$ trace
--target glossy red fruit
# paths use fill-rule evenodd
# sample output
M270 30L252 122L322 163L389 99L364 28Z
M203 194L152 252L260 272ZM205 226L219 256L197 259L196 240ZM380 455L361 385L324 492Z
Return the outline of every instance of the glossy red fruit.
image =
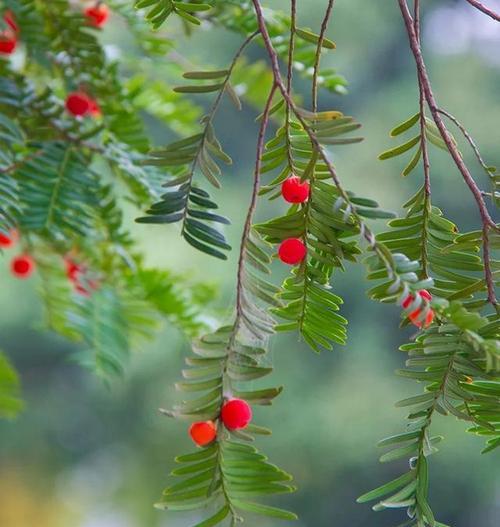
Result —
M302 203L308 200L310 191L310 186L307 181L301 182L300 178L296 176L293 176L288 178L283 182L282 187L282 195L285 200L290 203Z
M201 446L205 446L209 444L216 438L217 432L216 425L211 421L206 421L202 422L196 422L191 425L189 429L189 433L191 438L196 445Z
M251 408L247 402L241 399L231 399L224 404L221 411L221 419L226 428L230 430L237 430L246 428L252 419L252 412Z
M21 255L14 258L11 262L11 271L13 275L19 278L25 279L29 277L33 272L35 268L35 263L33 259L28 255Z
M66 108L68 112L75 116L83 116L89 113L91 105L90 101L87 95L83 92L71 92L67 97L65 103Z
M106 5L98 2L95 6L89 7L85 9L84 13L87 18L89 23L95 27L102 27L107 21L109 17L109 9Z
M0 53L5 54L12 54L15 50L17 46L17 38L14 32L8 30L0 33Z
M4 249L10 248L14 246L18 239L18 235L17 231L13 230L11 231L10 231L8 235L4 234L0 232L0 248L6 248Z
M299 239L295 238L290 238L283 241L280 245L278 250L278 254L281 261L287 264L291 265L295 265L303 261L306 255L307 251L306 247L303 242Z

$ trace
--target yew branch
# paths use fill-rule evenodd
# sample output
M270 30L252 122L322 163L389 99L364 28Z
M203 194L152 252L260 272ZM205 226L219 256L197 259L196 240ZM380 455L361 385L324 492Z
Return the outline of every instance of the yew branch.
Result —
M466 165L441 116L441 112L434 95L422 52L419 38L406 0L398 0L400 8L406 28L411 48L416 64L418 76L430 111L450 154L453 159L465 182L471 191L476 201L482 221L483 242L485 277L488 293L488 299L495 307L498 303L495 294L495 288L490 260L489 239L488 233L489 229L499 230L497 226L491 217L484 200L482 193Z
M498 14L489 8L485 6L480 1L476 0L465 0L474 7L490 17L495 20L500 22L500 14Z
M349 196L341 183L335 168L321 145L314 132L302 116L299 111L291 96L288 92L282 78L279 65L278 56L273 46L269 32L265 20L261 4L259 0L252 0L260 33L261 33L265 47L269 57L271 68L276 86L280 91L287 105L292 111L300 123L307 134L314 148L318 153L325 165L342 199L350 209L352 215L360 228L361 234L368 243L370 247L378 256L383 263L387 270L389 278L394 278L397 273L394 264L391 260L385 247L378 243L374 234L364 222L352 205Z

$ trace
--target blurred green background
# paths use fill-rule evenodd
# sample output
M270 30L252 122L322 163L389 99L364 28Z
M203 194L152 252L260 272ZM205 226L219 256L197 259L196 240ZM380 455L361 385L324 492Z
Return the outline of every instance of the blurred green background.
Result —
M70 361L75 347L56 336L37 330L43 314L35 293L36 278L26 283L12 280L7 269L8 254L2 258L0 298L0 345L20 370L27 408L15 422L0 422L0 527L181 527L201 519L194 515L162 513L151 507L167 482L174 456L191 448L184 424L159 416L157 407L171 405L176 396L171 386L178 379L188 345L172 327L133 358L125 379L106 386ZM316 356L292 335L273 339L272 354L276 381L287 387L272 409L256 410L258 424L271 425L275 434L260 441L260 446L277 463L294 475L300 491L274 502L294 509L301 516L297 526L385 527L404 521L404 512L373 513L368 505L356 505L356 496L402 473L404 462L380 465L376 441L403 429L405 413L392 405L396 400L419 391L419 386L392 374L404 361L404 355L395 350L412 332L398 330L398 309L372 304L365 295L364 268L360 265L334 278L335 291L346 298L344 313L350 321L350 339L347 347ZM418 171L405 181L399 176L403 161L378 162L376 154L392 145L387 134L391 127L417 111L415 73L396 1L338 0L329 33L339 48L324 59L324 64L336 68L350 80L348 96L322 94L321 107L338 108L363 122L365 143L339 151L335 159L346 187L379 200L387 208L397 209L421 184ZM441 105L458 116L475 136L490 164L500 163L500 103L500 26L472 10L465 1L424 1L423 34L430 73ZM431 499L437 518L455 527L496 527L500 513L498 455L481 456L482 439L463 433L466 427L452 418L437 418L433 432L447 436L439 454L431 459ZM215 304L206 308L207 320L227 318L233 298L235 259L224 264L201 256L180 240L174 228L136 227L129 221L151 265L165 266L217 284L222 291ZM238 115L229 104L223 106L216 123L220 138L235 161L222 193L223 210L235 220L227 235L237 244L242 213L247 204L255 145L255 109L248 107ZM473 228L477 221L474 203L445 153L432 151L433 202L463 229ZM193 63L225 66L241 40L227 31L199 31L181 47ZM318 27L325 0L299 0L300 26ZM127 35L116 20L103 34L106 41L128 46ZM262 218L275 214L280 202L260 206ZM280 522L255 518L247 524L272 527ZM265 58L262 49L255 45L249 52L253 59ZM171 140L153 126L159 142ZM299 80L296 87L308 94L308 85ZM287 2L268 2L269 6L286 8Z

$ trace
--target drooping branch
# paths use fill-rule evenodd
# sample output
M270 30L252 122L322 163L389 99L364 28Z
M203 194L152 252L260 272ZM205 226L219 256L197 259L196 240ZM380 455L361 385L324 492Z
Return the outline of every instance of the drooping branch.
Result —
M191 165L191 177L189 181L189 192L193 186L193 177L196 167L199 165L202 158L202 152L211 126L222 100L224 94L228 86L236 64L246 48L258 34L259 32L255 31L246 38L240 46L234 55L225 77L214 101L204 121L204 127L200 141L198 151ZM184 232L186 226L187 212L187 206L183 212L182 225L182 232Z
M489 8L484 5L480 1L476 0L465 0L474 7L490 17L495 20L500 22L500 14L498 14Z
M421 80L427 102L433 118L452 157L464 180L469 187L477 203L483 222L490 227L496 229L496 225L493 221L488 211L480 190L465 163L457 147L454 143L441 117L439 110L430 82L419 41L413 23L413 19L407 5L406 0L398 0L408 34L412 51L415 59L419 76Z
M497 226L491 217L484 200L482 193L465 163L444 122L433 92L423 56L418 35L415 29L414 21L408 7L406 0L398 0L400 8L408 34L411 49L415 59L419 80L424 92L426 101L435 122L446 145L448 150L468 187L471 191L476 201L480 213L483 226L483 250L485 274L485 280L488 292L488 300L492 305L497 306L494 281L490 258L488 230L493 229L498 230Z
M367 241L370 247L378 256L386 268L390 279L394 279L396 275L396 268L386 248L377 242L375 235L365 223L352 205L347 191L343 188L335 168L329 158L312 129L300 113L297 106L288 92L282 78L279 65L278 56L273 46L263 13L262 7L259 0L252 0L256 15L258 26L264 42L265 47L268 53L273 74L277 88L279 89L286 103L303 127L315 149L324 163L344 203L349 207L350 211L356 222L359 225L362 237Z

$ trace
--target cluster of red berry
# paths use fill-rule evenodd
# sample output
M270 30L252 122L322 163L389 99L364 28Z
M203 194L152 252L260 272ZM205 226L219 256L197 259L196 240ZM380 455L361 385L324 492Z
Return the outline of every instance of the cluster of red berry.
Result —
M91 277L85 265L77 263L72 257L68 255L64 259L66 274L69 280L73 285L76 292L85 296L89 296L91 292L99 287L98 281ZM10 267L12 274L16 277L22 279L30 278L36 267L35 261L32 256L26 253L22 253L11 260ZM0 249L10 249L14 247L19 240L19 236L18 231L13 230L7 235L0 232Z
M8 9L3 16L4 23L7 25L7 28L0 32L0 54L10 55L16 50L20 31L15 19L14 14ZM94 5L89 7L84 10L84 14L89 24L100 29L107 21L109 17L109 9L106 5L99 1Z
M96 100L83 91L76 91L69 94L66 99L65 104L67 111L74 116L87 116L98 117L101 113L100 108ZM8 27L4 31L0 32L0 54L12 54L16 49L20 32L13 13L8 10L3 14L3 20ZM84 12L89 24L95 27L101 27L105 24L109 17L109 8L101 2L98 2L93 6L86 8Z
M416 293L419 295L420 299L419 305L413 309L412 306L418 299L414 294L410 294L406 297L401 305L406 310L410 310L408 317L413 324L420 329L429 327L432 323L434 319L434 310L428 306L432 299L432 295L426 290L421 290ZM422 306L422 301L426 305ZM425 310L426 306L428 310Z
M224 403L221 410L220 419L224 426L229 430L241 430L247 427L252 419L252 412L251 408L247 402L241 399L233 398ZM193 423L189 429L189 434L196 445L201 446L205 446L211 443L217 437L217 424L210 420L208 421L202 421Z
M66 97L65 105L68 112L74 116L86 116L97 117L101 115L101 111L97 101L84 91L80 90L71 93ZM104 26L110 15L109 8L103 3L99 1L96 4L85 9L84 13L90 25L100 28Z
M281 189L283 198L290 203L297 204L306 202L309 198L310 190L310 184L306 181L302 181L298 176L291 176L284 181ZM297 238L288 238L281 243L278 249L278 255L281 261L289 265L295 265L301 263L307 255L307 249L303 241Z
M17 277L23 279L29 278L35 269L35 262L29 254L22 254L12 258L10 266L12 274ZM14 247L19 238L18 232L13 230L7 235L0 232L0 249L8 249Z

